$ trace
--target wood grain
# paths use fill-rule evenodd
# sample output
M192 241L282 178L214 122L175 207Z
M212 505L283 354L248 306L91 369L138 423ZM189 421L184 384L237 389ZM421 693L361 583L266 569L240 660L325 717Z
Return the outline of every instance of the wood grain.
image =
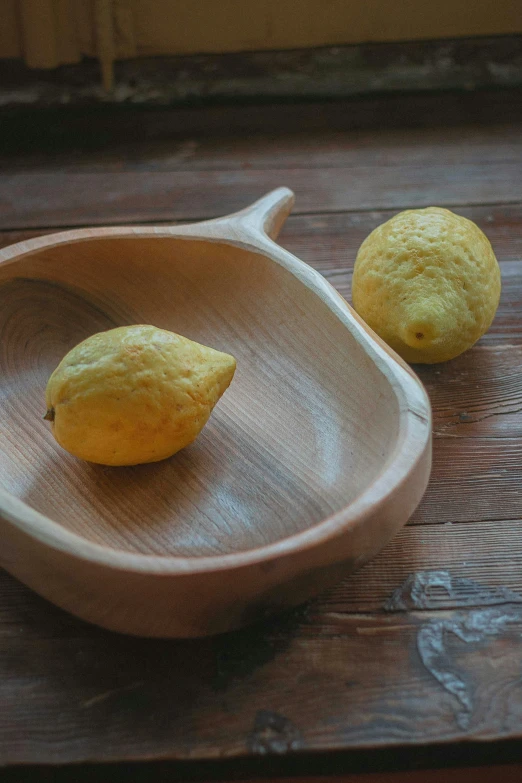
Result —
M491 345L488 340L483 342L451 362L438 366L428 366L416 368L427 389L433 409L434 425L435 438L445 437L522 438L522 345Z
M521 544L522 536L521 520L499 520L489 522L480 520L463 525L452 523L422 527L408 525L371 563L339 584L321 598L317 610L356 613L381 612L390 606L391 599L395 591L400 591L408 609L413 610L459 609L521 600L522 592ZM441 498L441 504L445 505L447 499Z
M405 162L380 167L355 165L345 169L334 167L330 169L264 168L254 172L249 170L225 171L78 173L71 177L61 173L22 173L5 175L0 186L0 229L27 227L77 225L81 215L81 222L94 225L157 220L203 219L216 216L212 193L217 193L222 213L231 213L254 201L266 192L283 183L294 191L301 211L318 213L328 211L458 205L508 202L520 200L521 161L507 162L489 161L483 158L474 163L455 163L450 166L441 161L412 164Z
M412 96L356 102L353 106L257 107L156 114L137 124L130 111L117 123L93 117L90 153L82 134L85 118L64 120L62 136L55 123L37 130L45 152L38 151L36 135L24 159L3 160L4 169L31 182L66 183L63 193L52 192L49 211L33 189L34 213L20 186L20 203L7 207L18 212L20 229L35 235L58 225L91 223L99 193L83 193L75 206L66 203L81 174L107 184L118 171L130 186L129 199L119 184L105 222L148 216L153 221L178 214L176 204L167 204L158 184L171 173L197 183L210 171L205 196L194 200L187 189L183 213L192 221L204 209L215 215L223 212L223 192L229 200L251 185L261 186L277 167L296 171L306 195L280 235L282 245L316 268L348 298L350 294L350 273L358 246L374 227L408 203L409 185L427 171L425 194L445 194L456 175L472 179L458 185L463 200L454 210L476 221L490 237L502 267L504 287L499 312L490 331L473 350L442 366L417 368L430 394L434 416L434 467L431 485L412 521L376 559L299 612L215 639L186 642L133 640L96 629L53 607L3 572L0 581L0 760L9 764L169 758L191 760L231 758L269 761L272 769L319 751L344 751L340 771L348 770L355 751L363 754L367 771L384 762L375 750L405 751L400 763L407 766L418 750L442 742L435 755L440 763L451 764L462 741L474 754L492 746L497 759L504 751L481 741L519 739L522 714L520 683L522 476L521 398L522 214L519 185L520 95L442 96L436 101ZM388 209L361 209L349 172L354 168L365 178L360 190ZM505 204L505 186L487 176L497 166L512 167L507 180L517 203ZM314 193L317 178L306 179L306 170L326 167L333 183ZM404 164L398 201L389 202L391 176ZM66 147L55 163L46 158L45 147L53 138ZM474 200L486 188L496 204L480 204ZM238 176L240 190L215 184ZM348 205L352 211L327 212L328 204ZM26 238L24 233L3 234L4 243ZM147 173L161 174L147 195ZM431 655L438 644L443 666ZM342 196L339 182L352 193ZM480 191L474 185L484 175Z
M58 605L104 627L138 635L172 637L198 636L237 628L277 606L295 605L331 583L338 573L363 564L407 521L427 486L431 461L430 407L421 383L378 344L337 294L307 266L268 240L277 234L293 203L293 194L282 187L234 217L162 232L131 227L115 234L109 229L79 231L15 246L0 258L0 333L1 337L0 438L7 446L0 456L2 565ZM151 323L233 354L239 366L234 381L195 444L166 461L116 470L76 459L59 448L40 412L47 380L60 358L86 335L127 323Z
M117 142L96 151L85 148L69 150L57 149L52 159L38 151L24 155L6 154L7 141L0 153L0 163L5 173L86 173L214 171L269 170L277 166L285 168L348 168L360 166L377 166L398 165L401 161L421 165L432 160L451 163L475 165L483 158L491 163L519 162L522 143L520 129L511 123L503 123L499 120L491 126L472 125L438 128L431 125L421 130L409 128L392 129L380 127L371 131L354 128L343 128L343 118L338 108L336 117L329 116L328 105L323 105L316 111L315 124L319 121L324 125L320 133L310 125L311 116L303 117L299 128L286 128L284 134L266 132L266 121L260 117L257 127L240 128L234 136L234 112L231 108L230 123L227 135L217 132L214 137L211 126L204 135L189 126L169 134L163 139L133 139L122 133L120 124L115 125L121 136ZM150 125L152 115L143 115L145 126ZM285 108L279 106L279 115L284 114ZM303 110L295 107L294 115Z
M0 229L143 221L199 219L216 215L212 205L213 193L218 194L221 214L234 211L282 182L296 191L298 212L324 213L329 211L368 210L434 205L463 205L520 201L522 135L517 125L500 124L482 128L467 125L456 128L426 128L414 130L375 131L370 135L357 130L296 133L271 138L263 135L202 139L186 135L163 142L152 151L142 146L134 149L124 142L117 152L93 162L93 154L77 152L64 160L64 166L57 168L41 157L27 170L28 160L5 159L5 175L0 188Z
M522 499L520 489L522 478L522 444L518 438L496 439L476 437L472 439L462 438L437 438L433 456L434 468L433 475L421 505L414 514L411 521L418 523L440 524L446 522L464 522L480 519L491 520L522 517ZM443 496L447 502L440 502Z
M516 135L522 115L521 88L499 90L465 91L448 91L435 94L401 94L357 97L347 100L280 103L262 102L244 105L229 102L226 106L182 106L173 111L171 107L158 107L151 111L136 111L135 107L104 107L102 112L87 106L64 107L54 110L30 109L5 112L0 128L0 161L2 169L24 166L49 169L48 156L53 155L57 168L87 160L94 170L104 170L105 164L114 161L121 167L153 168L160 148L159 158L176 150L180 144L190 141L189 152L195 141L205 147L220 141L222 150L246 139L275 139L274 150L279 142L285 149L292 138L297 152L302 135L314 134L314 143L321 149L323 134L327 138L336 133L368 131L364 138L366 142L375 134L413 129L421 131L420 139L428 129L440 133L442 127L449 136L454 128L469 139L478 126L486 134L493 128L509 124ZM63 75L50 71L45 76L58 88ZM93 81L99 78L96 64L91 64ZM20 86L20 79L15 76L13 83L15 88ZM440 138L444 146L444 133Z
M498 604L476 609L404 611L365 615L316 607L303 618L211 640L192 642L133 641L85 626L18 589L19 600L11 603L3 627L24 628L23 633L11 633L3 664L7 676L2 681L2 762L63 763L68 761L155 758L215 758L226 750L227 756L272 754L395 744L447 741L449 737L492 739L517 733L520 720L519 656L515 654L522 628L522 608L518 603ZM431 661L430 652L440 639L442 646L438 662ZM457 695L438 682L445 672ZM471 628L482 618L482 630L471 639ZM30 706L18 697L30 688ZM458 690L464 676L468 682Z

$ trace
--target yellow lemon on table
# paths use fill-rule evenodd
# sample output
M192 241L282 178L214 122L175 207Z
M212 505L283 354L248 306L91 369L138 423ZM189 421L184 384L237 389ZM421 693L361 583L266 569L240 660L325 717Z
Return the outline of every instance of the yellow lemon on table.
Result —
M96 334L83 341L68 353L50 377L46 388L47 419L52 421L54 435L58 443L69 452L85 460L106 465L129 465L158 461L171 456L194 440L207 422L215 405L232 380L237 364L232 356L199 344L177 334L148 325L135 325L117 328Z
M352 287L353 304L357 312L378 335L406 361L414 363L434 363L450 360L472 346L489 328L498 306L501 288L500 269L489 241L483 232L471 221L442 208L430 208L404 211L376 228L361 245L355 263Z

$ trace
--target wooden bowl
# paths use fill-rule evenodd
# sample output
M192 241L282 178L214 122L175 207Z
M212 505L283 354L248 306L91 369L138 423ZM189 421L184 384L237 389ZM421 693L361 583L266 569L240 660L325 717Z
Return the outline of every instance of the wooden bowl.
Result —
M186 226L126 227L72 230L23 242L0 251L0 563L11 573L46 598L83 619L120 632L156 637L189 637L226 631L311 597L375 555L408 519L420 500L428 482L431 456L431 408L419 379L365 325L322 276L273 242L294 201L292 192L282 187L235 216ZM164 462L127 468L104 467L77 460L59 447L44 419L44 391L49 375L66 352L90 334L119 325L148 322L235 355L237 374L196 443Z

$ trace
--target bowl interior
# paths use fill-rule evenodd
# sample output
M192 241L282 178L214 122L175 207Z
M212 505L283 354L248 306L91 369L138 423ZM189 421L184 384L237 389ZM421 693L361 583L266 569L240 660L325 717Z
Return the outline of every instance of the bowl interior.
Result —
M263 255L221 243L171 237L91 239L41 250L0 269L0 485L58 523L95 542L126 551L191 556L219 554L255 548L304 530L349 504L377 477L392 452L398 437L398 403L389 383L346 328L318 296L284 268ZM235 355L238 372L196 443L164 462L127 468L113 468L84 463L60 449L43 419L45 387L49 376L65 353L82 339L98 331L130 323L151 323Z

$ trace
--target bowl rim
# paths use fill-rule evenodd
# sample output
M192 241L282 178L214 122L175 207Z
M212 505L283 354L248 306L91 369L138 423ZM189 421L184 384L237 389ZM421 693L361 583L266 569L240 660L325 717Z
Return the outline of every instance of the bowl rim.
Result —
M235 231L234 220L242 214L238 212L236 216L178 226L123 226L75 229L57 232L17 243L0 251L0 267L10 266L14 262L56 245L114 238L171 238L224 243L262 255L285 268L318 296L351 333L392 388L399 408L398 437L375 479L348 505L303 530L259 547L224 554L183 556L136 553L95 543L39 512L6 490L0 489L0 516L24 533L47 547L79 559L118 570L157 575L182 575L234 570L278 559L316 547L340 536L350 528L354 528L382 506L407 480L409 475L422 460L431 441L431 409L427 393L415 373L370 329L320 273L279 245L257 226L252 225L240 234Z

